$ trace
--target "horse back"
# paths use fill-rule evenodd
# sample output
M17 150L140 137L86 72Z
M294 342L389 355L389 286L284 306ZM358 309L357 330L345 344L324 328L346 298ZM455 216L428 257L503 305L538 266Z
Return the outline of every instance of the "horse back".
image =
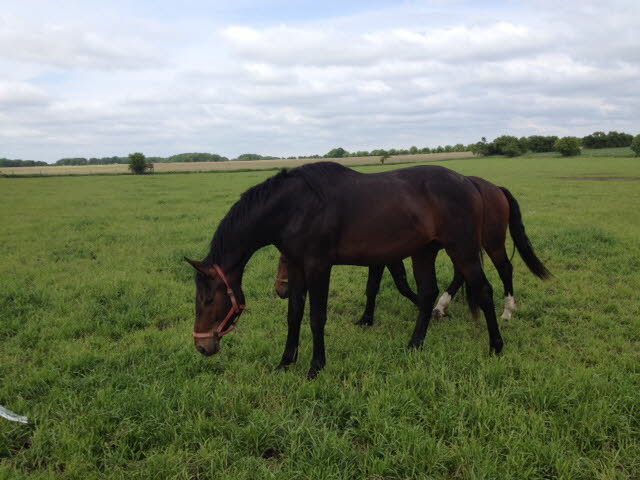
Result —
M479 177L470 176L469 178L481 194L483 203L483 221L482 242L485 248L491 249L494 245L497 247L504 246L509 220L510 207L507 199L499 187L488 181Z
M367 264L376 261L387 261L405 257L432 242L439 242L444 246L461 238L465 238L474 243L480 244L482 209L482 200L478 191L467 178L443 167L425 166L398 170L381 174L362 174L336 186L335 216L340 219L336 225L337 262Z

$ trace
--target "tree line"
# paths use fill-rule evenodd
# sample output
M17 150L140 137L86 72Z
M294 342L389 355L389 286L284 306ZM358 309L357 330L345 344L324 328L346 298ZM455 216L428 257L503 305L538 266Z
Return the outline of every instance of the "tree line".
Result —
M434 148L413 146L408 149L376 149L369 151L358 151L350 152L341 147L334 148L323 155L290 156L286 159L318 158L338 158L376 156L387 158L391 156L421 154L459 152L470 151L476 155L495 155L518 156L528 153L558 152L564 155L579 155L582 147L591 149L629 147L635 152L636 156L640 156L640 135L634 136L624 132L611 131L607 133L598 131L581 138L533 135L528 137L519 137L503 135L489 143L484 136L478 143L466 145L462 144L439 146ZM212 162L222 162L231 161L227 157L212 153L192 152L163 157L145 157L147 163ZM58 159L52 166L129 164L130 156L125 157L113 156L97 158L77 157ZM51 166L51 164L41 161L0 158L0 167L26 167ZM286 157L269 156L252 153L246 153L238 156L234 161L246 161L283 159Z
M47 166L51 166L47 163L42 161L26 160L15 160L4 158L0 158L0 167L26 167Z
M193 162L213 162L228 161L228 158L217 154L193 152L195 153L184 153L166 157L146 157L148 162L153 163L170 163ZM55 162L54 166L87 165L98 165L125 164L129 164L129 157L124 157L112 156L114 157L90 158L88 159L83 157L71 158L64 158Z
M596 132L581 138L570 136L560 138L556 136L532 136L518 138L514 136L505 135L498 137L489 143L484 136L481 141L471 145L470 149L474 154L483 156L492 155L503 155L511 157L519 156L529 152L537 153L550 152L558 152L565 156L579 155L582 147L591 149L631 147L637 156L640 155L640 135L635 136L622 132L611 131L607 134L600 132Z
M369 151L360 151L350 152L341 147L335 148L331 150L322 157L327 158L343 158L350 157L383 156L390 157L388 156L410 155L419 154L442 153L461 152L470 151L471 145L456 144L457 145L453 145L440 146L432 148L427 147L419 148L417 146L413 146L408 149L400 149L392 148L387 150L385 149L376 149Z

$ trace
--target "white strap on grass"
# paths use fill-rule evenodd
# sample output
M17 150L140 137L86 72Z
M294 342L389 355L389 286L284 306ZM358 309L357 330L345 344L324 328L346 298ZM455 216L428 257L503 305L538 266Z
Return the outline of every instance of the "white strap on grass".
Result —
M9 410L8 410L1 405L0 406L0 416L10 421L22 423L27 424L29 419L25 416L20 416Z

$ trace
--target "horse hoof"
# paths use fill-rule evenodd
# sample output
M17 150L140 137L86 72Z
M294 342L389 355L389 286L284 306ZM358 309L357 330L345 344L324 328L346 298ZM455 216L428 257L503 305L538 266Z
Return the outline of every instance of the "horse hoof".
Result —
M492 345L491 344L490 350L490 354L493 355L500 356L502 352L504 344L503 340L501 338L499 341Z
M438 309L434 309L432 312L432 318L436 319L437 320L442 320L444 319L446 315L444 311Z
M413 341L410 341L407 348L411 351L421 349L423 345L423 343L421 340L420 342L411 340Z
M354 325L360 326L371 327L373 324L373 318L371 317L367 317L363 316L360 320L354 323Z
M292 363L285 363L281 362L276 368L276 372L285 372L294 364Z
M308 380L314 380L316 379L319 372L320 371L312 367L308 372L307 377Z

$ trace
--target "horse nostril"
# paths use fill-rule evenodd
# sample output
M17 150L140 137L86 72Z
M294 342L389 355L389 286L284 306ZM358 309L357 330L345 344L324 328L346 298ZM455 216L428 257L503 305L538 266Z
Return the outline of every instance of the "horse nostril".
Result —
M198 350L198 352L204 355L206 355L206 351L203 346L198 345L197 347L196 345L196 349Z

